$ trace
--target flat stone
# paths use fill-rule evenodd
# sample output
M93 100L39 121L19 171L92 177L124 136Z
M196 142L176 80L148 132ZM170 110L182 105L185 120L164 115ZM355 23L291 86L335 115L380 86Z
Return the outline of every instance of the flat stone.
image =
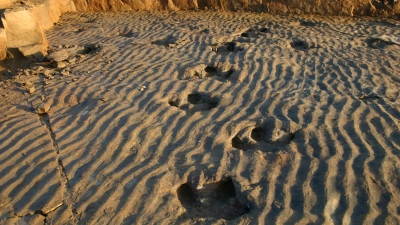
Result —
M65 68L67 65L63 62L57 62L55 66L56 68L61 69Z
M65 60L68 59L69 56L67 51L64 49L60 50L58 50L53 52L46 56L46 58L50 60L51 61L60 62Z

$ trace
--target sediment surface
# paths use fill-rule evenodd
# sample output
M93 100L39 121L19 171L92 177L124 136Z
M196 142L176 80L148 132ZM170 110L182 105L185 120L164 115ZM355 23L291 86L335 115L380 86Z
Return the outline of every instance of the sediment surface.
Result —
M400 46L395 43L400 34L399 22L364 18L275 16L245 13L209 12L186 12L160 13L137 12L133 13L67 13L47 34L52 62L36 62L19 71L7 68L0 84L0 223L107 224L269 224L400 224L400 63Z

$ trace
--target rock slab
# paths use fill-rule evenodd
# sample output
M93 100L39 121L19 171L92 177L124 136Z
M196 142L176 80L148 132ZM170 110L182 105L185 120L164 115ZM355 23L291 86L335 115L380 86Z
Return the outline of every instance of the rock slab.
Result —
M24 6L22 7L18 7L5 10L1 19L3 24L6 31L7 41L7 48L13 48L17 49L25 56L30 56L41 57L45 56L48 45L44 32L42 28L34 15L31 10L32 7L28 6Z

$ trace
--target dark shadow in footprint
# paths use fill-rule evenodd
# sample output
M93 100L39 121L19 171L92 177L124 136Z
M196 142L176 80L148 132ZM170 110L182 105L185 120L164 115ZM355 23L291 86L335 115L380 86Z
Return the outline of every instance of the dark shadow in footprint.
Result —
M241 37L249 37L249 33L245 32L241 34Z
M250 212L249 207L239 201L236 194L235 186L231 178L214 183L205 184L200 187L194 187L189 183L184 184L179 187L177 191L177 195L180 202L186 211L181 217L181 219L212 218L219 219L232 220L243 215L244 214Z
M100 51L102 47L100 44L89 44L85 45L83 51L79 53L81 54L92 54Z
M176 37L170 36L168 36L168 37L154 41L150 42L153 44L162 46L170 48L175 48L179 46L185 45L189 41L182 39L180 39Z
M251 133L251 138L256 141L258 142L263 140L266 134L265 129L261 127L257 127L253 129Z
M383 49L387 47L388 46L393 45L393 43L388 42L381 40L377 38L371 38L367 40L367 43L368 47L375 49Z
M208 66L204 69L205 71L205 72L209 74L214 74L218 72L216 71L218 71L216 67Z
M267 33L271 30L270 29L263 27L264 28L260 28L259 31L259 32L263 33Z
M265 123L258 126L249 126L242 129L233 137L231 141L232 147L243 150L251 150L272 151L279 150L279 148L285 146L295 139L298 127L294 128L290 128L290 125L282 125L282 123L278 121L271 120Z
M317 25L317 23L315 22L313 22L309 20L302 20L304 21L300 21L300 25L304 26L313 27Z
M305 50L313 48L317 48L319 47L318 43L311 41L304 40L298 39L294 39L291 43L291 47L296 49L299 50Z
M363 95L359 97L357 98L364 101L372 101L381 99L379 96L373 93L367 95Z
M188 96L188 100L189 104L192 104L192 107L189 106L189 108L191 108L195 110L196 111L202 111L209 110L216 107L218 104L219 100L215 98L213 98L207 94L193 93L195 94L189 94Z
M177 96L173 96L168 102L170 106L176 107L182 110L193 113L196 112L203 111L207 111L212 109L218 106L219 102L219 98L215 97L213 97L210 95L206 93L193 93L188 95L186 99L182 99Z
M227 52L235 52L242 51L243 49L243 47L238 46L236 42L226 42L222 43L217 43L212 45L212 51L220 53Z
M208 66L205 68L205 72L211 76L216 76L224 79L228 79L234 72L234 70L232 67L232 65L224 64L220 64L216 66Z
M181 104L181 101L179 97L175 96L171 98L168 102L170 106L177 107L179 108Z
M198 65L194 67L188 68L187 68L183 74L177 76L181 79L203 79L208 77L212 77L214 76L218 78L221 78L221 81L228 79L235 71L233 68L233 66L227 63L219 63L215 66L214 66L203 64Z
M136 34L131 31L128 32L120 33L119 36L129 38L131 38L135 36L135 35Z

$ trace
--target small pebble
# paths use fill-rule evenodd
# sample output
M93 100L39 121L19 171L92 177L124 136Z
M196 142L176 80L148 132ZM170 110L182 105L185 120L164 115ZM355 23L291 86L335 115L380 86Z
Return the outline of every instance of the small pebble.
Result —
M146 88L146 86L141 86L141 88L140 86L138 90L140 91L144 91Z
M56 68L61 69L65 68L67 65L63 62L57 62L55 65Z
M64 76L68 76L71 74L66 70L64 70L60 73Z
M50 77L50 73L51 71L47 69L43 71L43 75L48 77L49 75Z
M26 88L30 88L34 86L33 85L30 81L26 81L24 84Z
M28 90L29 93L31 94L35 92L35 87L30 87Z
M36 111L37 114L43 114L47 113L50 109L50 105L43 103L41 103L38 107Z

